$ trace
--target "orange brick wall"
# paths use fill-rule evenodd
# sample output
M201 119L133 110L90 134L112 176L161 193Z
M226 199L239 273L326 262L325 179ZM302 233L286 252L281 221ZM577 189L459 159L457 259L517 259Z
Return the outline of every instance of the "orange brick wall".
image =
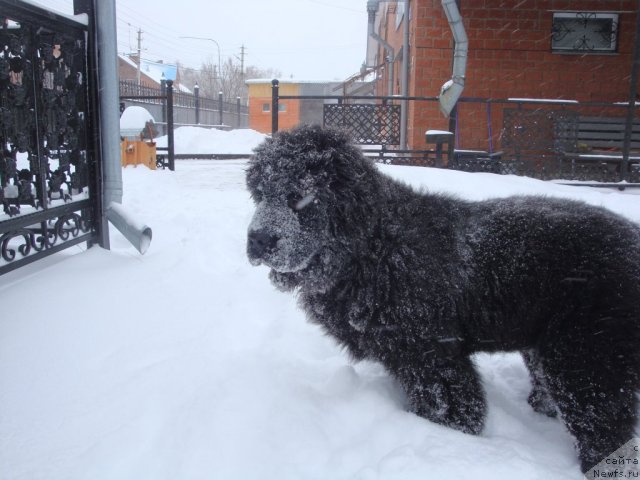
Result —
M460 9L469 41L469 54L464 97L501 98L515 97L572 99L580 101L626 101L628 97L632 49L635 30L635 12L639 6L636 0L460 0ZM442 84L451 77L453 46L452 34L439 0L411 0L412 16L410 28L410 96L437 96ZM584 55L551 54L552 15L553 10L621 12L619 18L618 52L614 54ZM488 148L487 107L483 104L460 104L458 123L459 148ZM439 111L436 104L411 102L408 137L411 148L424 147L424 132L428 129L448 129L448 122ZM498 146L498 136L502 120L499 106L494 106L491 113L494 148ZM394 44L401 45L401 39L389 37ZM378 95L383 93L378 82Z
M253 129L262 133L272 133L272 114L271 110L272 96L271 97L272 86L270 80L269 82L254 84L249 84L249 128ZM300 100L283 99L279 102L285 105L286 111L279 111L278 120L278 126L279 130L284 130L289 129L299 124L300 120ZM299 85L293 84L281 83L279 87L279 95L300 95L300 90ZM263 111L263 104L267 103L270 107L268 112Z

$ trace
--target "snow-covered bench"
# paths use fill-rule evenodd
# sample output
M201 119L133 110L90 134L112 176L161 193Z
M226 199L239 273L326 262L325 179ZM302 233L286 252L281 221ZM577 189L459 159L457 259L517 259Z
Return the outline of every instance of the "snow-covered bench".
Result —
M626 117L602 117L580 116L578 127L578 143L583 144L598 149L605 149L609 148L618 149L623 149L624 138L626 127ZM631 149L636 149L640 148L640 120L634 120L631 133Z
M501 173L533 174L543 178L564 177L579 180L619 181L626 122L626 117L580 116L576 110L549 108L511 108L503 110L503 127L501 131L501 150L493 153L474 150L454 150L454 167L462 170ZM635 122L631 137L631 152L627 177L629 181L638 182L640 175L640 120Z
M624 141L626 126L626 117L578 116L576 129L572 131L568 129L561 129L558 134L566 136L560 138L566 145L572 145L574 149L568 149L564 152L566 156L585 158L591 158L595 156L607 156L614 159L622 158L622 150L624 146ZM640 149L640 119L633 122L630 141L630 148L634 150ZM631 154L640 160L640 154Z
M614 117L596 116L579 116L576 120L576 126L572 128L558 128L558 141L566 148L560 153L567 159L577 164L603 170L612 175L619 175L622 161L626 127L626 118L621 116ZM633 124L630 138L629 173L634 178L630 179L637 181L636 177L640 177L640 120L636 120Z

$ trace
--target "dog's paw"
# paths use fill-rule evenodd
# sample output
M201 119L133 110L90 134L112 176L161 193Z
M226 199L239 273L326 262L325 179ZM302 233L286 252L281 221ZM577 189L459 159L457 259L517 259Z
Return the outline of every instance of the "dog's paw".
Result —
M557 416L557 408L555 403L551 397L548 392L540 389L533 389L528 398L528 402L535 412L545 415L552 418Z
M479 435L483 430L486 413L486 404L481 393L469 391L454 395L441 383L416 388L409 392L410 410L414 413L433 422L455 429L468 434Z

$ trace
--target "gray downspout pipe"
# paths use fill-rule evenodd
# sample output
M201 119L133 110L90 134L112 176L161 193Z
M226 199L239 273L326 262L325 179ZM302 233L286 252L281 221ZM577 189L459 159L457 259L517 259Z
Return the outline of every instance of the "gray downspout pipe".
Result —
M144 254L150 243L152 234L150 228L137 222L127 215L121 205L123 193L122 174L120 147L118 70L117 58L116 17L115 0L101 0L94 3L95 9L98 46L98 57L100 96L101 153L104 165L103 174L103 204L105 205L107 218L127 239L140 253Z
M389 96L393 95L393 81L394 77L393 68L393 63L395 59L395 52L392 46L387 42L377 33L376 34L374 26L375 20L375 16L378 9L379 0L370 0L367 2L368 20L368 35L382 45L387 53L389 71L388 76L388 94Z
M403 42L402 71L401 95L404 97L408 97L409 71L409 22L410 16L409 12L410 4L410 0L404 0L404 19ZM400 139L400 148L404 150L407 149L407 137L408 111L408 100L402 100Z
M464 89L468 48L468 39L463 25L461 16L455 0L441 0L449 24L454 38L455 43L452 78L443 84L439 97L439 105L441 111L447 118L455 106Z

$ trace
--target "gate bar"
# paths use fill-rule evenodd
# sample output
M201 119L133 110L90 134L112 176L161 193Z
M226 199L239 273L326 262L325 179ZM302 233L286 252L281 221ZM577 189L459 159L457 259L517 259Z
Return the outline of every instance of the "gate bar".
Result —
M272 82L272 134L278 132L278 121L279 99L279 81L275 78Z
M133 245L142 254L148 246L147 237L150 242L151 231L148 227L144 228L135 228L139 224L133 221L131 217L123 215L123 210L111 204L122 204L123 189L120 145L119 110L119 83L117 77L118 68L117 63L116 14L115 0L91 0L92 10L96 26L94 38L97 58L97 65L100 108L100 132L103 167L103 189L102 193L104 213L106 217ZM103 247L109 249L108 236ZM138 236L140 240L132 240L132 235ZM139 247L144 246L144 250Z
M634 44L630 84L629 103L627 113L624 138L623 147L623 155L620 167L620 181L626 180L629 166L629 157L631 142L631 136L635 112L638 75L638 68L640 64L640 8L636 13L636 19L635 40Z

